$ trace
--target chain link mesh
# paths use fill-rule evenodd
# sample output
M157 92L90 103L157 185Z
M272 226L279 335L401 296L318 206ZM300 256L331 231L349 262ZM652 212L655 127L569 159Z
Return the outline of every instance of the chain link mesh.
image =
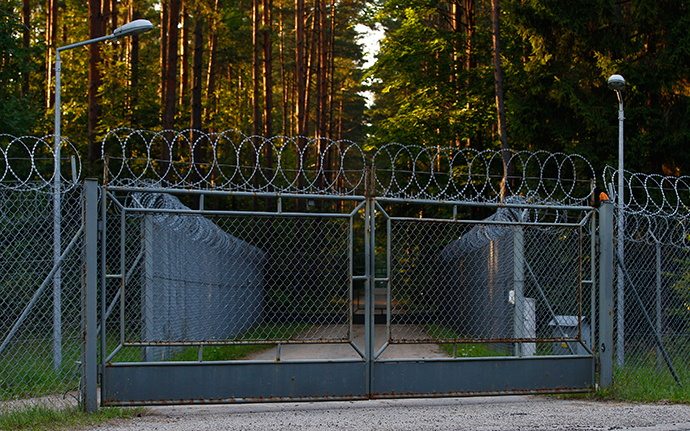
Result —
M677 240L679 236L677 232L685 223L684 219L663 214L647 216L626 212L623 259L623 294L619 294L619 270L614 271L616 342L616 389L636 396L643 396L652 388L658 388L663 396L671 397L675 390L690 386L690 280L690 250ZM672 230L666 229L670 225L676 227Z
M172 359L182 346L196 345L333 342L344 342L350 339L349 325L351 309L349 276L351 264L349 215L335 218L269 215L202 215L193 212L172 195L140 193L125 202L129 208L124 215L111 211L108 227L108 257L116 257L111 262L121 262L120 251L124 246L124 265L127 278L124 288L124 301L120 304L120 283L108 283L108 295L113 310L108 319L109 340L120 339L123 345L131 347L116 354L115 361ZM121 270L113 268L108 273L119 274ZM120 342L111 342L111 352ZM119 240L124 233L124 245Z
M40 184L33 190L26 181L19 189L0 189L0 305L0 412L17 407L40 405L60 406L77 404L80 377L79 366L81 357L80 312L82 245L80 232L81 222L81 188L74 187L62 193L61 242L63 252L72 244L71 250L59 266L60 288L55 289L50 273L55 264L53 252L54 194Z
M185 203L163 194L124 195L108 200L103 261L106 268L103 308L106 327L106 359L120 361L170 359L188 345L349 342L354 300L361 298L361 291L351 292L351 274L360 275L363 245L359 215L338 217L192 213L193 199ZM563 225L568 216L518 214L517 209L499 208L495 215L479 223L391 219L390 250L384 253L377 245L376 276L380 278L381 256L390 258L390 292L383 281L375 286L377 312L390 307L390 343L486 343L496 348L487 354L572 354L591 347L587 318L597 306L587 300L590 257L587 229ZM356 143L281 137L268 139L231 132L209 135L165 131L159 133L125 130L109 132L102 145L111 155L107 173L114 186L154 185L251 193L323 194L330 197L363 195L366 164L377 168L373 192L380 198L416 201L500 202L505 159L500 152L384 145L368 163L363 151ZM82 263L80 163L76 147L65 139L63 146L60 228L61 252L71 248L60 265L59 307L50 275L54 265L53 137L0 137L0 412L19 406L43 404L61 406L75 402L79 388L81 267ZM626 173L624 295L615 304L617 347L616 387L640 392L650 387L690 387L690 294L687 207L688 179ZM518 174L508 187L532 204L553 203L580 211L592 196L594 173L589 163L578 155L514 152L508 158ZM201 146L211 151L212 165L191 158ZM615 168L604 169L604 184L614 183ZM279 156L274 167L266 166L268 153ZM170 159L155 154L167 147ZM541 223L514 224L519 220Z
M589 319L582 319L582 230L577 227L547 227L516 223L520 216L518 210L500 209L483 223L475 223L415 220L391 220L390 248L391 258L391 322L390 341L396 343L436 342L445 343L492 343L496 354L511 350L514 342L523 342L522 355L584 354L580 341L589 346Z

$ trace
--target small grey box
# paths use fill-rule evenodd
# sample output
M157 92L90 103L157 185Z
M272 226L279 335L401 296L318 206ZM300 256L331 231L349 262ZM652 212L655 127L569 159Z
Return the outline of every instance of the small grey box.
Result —
M552 337L557 338L578 338L578 316L558 315L548 323L552 330ZM559 341L553 343L553 355L590 355L586 348L579 342L569 342ZM586 317L581 319L581 340L587 347L591 347L590 339L591 333L590 326Z

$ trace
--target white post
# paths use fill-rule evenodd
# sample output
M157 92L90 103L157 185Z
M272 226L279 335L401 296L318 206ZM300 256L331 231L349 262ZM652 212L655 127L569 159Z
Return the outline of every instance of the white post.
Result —
M60 268L61 244L61 167L60 163L61 157L61 61L60 53L62 51L111 39L126 36L142 33L153 29L153 25L147 20L139 19L126 24L116 29L109 35L80 42L61 47L56 50L55 70L54 139L53 214L53 239L54 265L57 269L53 278L53 365L56 372L61 366L62 359L61 310L61 272Z
M514 328L514 337L519 339L528 337L525 330L525 310L524 285L524 234L522 226L514 226L513 229L513 290L514 318L513 326ZM523 356L523 342L516 342L514 345L514 356Z
M618 167L618 188L617 205L618 209L617 220L617 234L618 250L620 258L620 264L624 264L624 121L623 98L620 90L616 90L619 101L619 144ZM622 367L624 363L625 353L625 316L624 275L621 267L619 264L617 271L617 365Z
M60 263L61 249L61 175L60 156L61 136L60 119L61 111L60 107L61 79L61 65L60 50L57 50L55 64L55 119L54 142L54 176L53 180L54 188L53 201L54 205L53 210L53 243L54 265L57 269L53 278L53 367L56 372L60 370L62 359L62 351L61 346L62 342L61 329L61 271L59 267Z
M624 121L623 98L622 92L625 87L625 79L620 75L614 74L609 78L607 82L610 88L616 92L619 103L619 113L618 117L619 123L618 179L617 202L617 251L620 259L617 274L617 298L616 302L617 316L616 357L618 366L623 366L625 356L624 347L625 327L624 314L625 308L624 285L624 277L623 270L621 266L624 265Z

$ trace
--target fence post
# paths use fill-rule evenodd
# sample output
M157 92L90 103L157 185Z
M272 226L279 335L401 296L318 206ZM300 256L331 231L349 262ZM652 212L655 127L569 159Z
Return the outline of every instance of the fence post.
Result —
M83 199L83 216L85 249L82 291L82 360L81 373L82 386L82 407L87 412L94 412L98 410L97 389L97 311L97 284L98 224L98 182L94 179L86 179L84 184Z
M599 227L600 259L599 263L600 267L599 276L600 280L599 287L599 362L600 366L599 377L599 388L604 389L613 387L613 301L613 252L614 248L613 239L613 204L609 201L603 201L600 208Z
M374 315L375 299L374 293L375 283L375 217L374 213L375 209L375 182L374 178L375 172L375 168L367 165L365 168L366 175L365 179L366 183L365 198L366 196L365 211L365 273L366 277L365 290L365 326L366 390L368 399L375 390L373 383L373 370L375 327Z

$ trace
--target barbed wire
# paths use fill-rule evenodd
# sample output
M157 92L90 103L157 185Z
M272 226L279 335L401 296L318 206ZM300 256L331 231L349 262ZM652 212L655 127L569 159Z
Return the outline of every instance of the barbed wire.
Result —
M26 136L18 137L6 134L0 134L0 190L31 190L36 191L49 189L54 186L54 159L55 161L54 146L55 138L53 134L42 137ZM69 190L77 186L82 175L82 165L80 156L74 144L64 137L61 143L61 188Z
M626 240L650 244L660 243L661 244L673 245L682 248L686 248L690 247L690 221L687 217L679 216L671 216L663 214L654 215L635 213L625 213L625 236Z
M591 198L597 176L591 164L581 155L545 152L478 150L468 148L408 146L395 143L386 145L368 154L362 146L347 140L337 141L324 138L248 136L235 129L212 134L193 130L157 132L122 128L108 132L101 144L109 184L123 186L154 184L170 188L187 188L254 192L341 195L358 195L364 192L367 165L375 167L375 192L378 197L440 201L500 202L502 194L526 196L528 202L540 203L549 202L583 205ZM43 190L53 188L54 154L54 135L15 137L0 133L0 190ZM676 177L625 171L625 207L627 215L684 217L690 207L690 176ZM61 149L61 184L66 190L76 186L82 177L83 167L77 147L68 139L63 138ZM618 170L607 165L602 174L604 185L616 184ZM510 167L509 181L504 186L505 165ZM615 200L615 186L607 189Z
M365 175L365 153L359 145L347 140L336 141L324 138L289 137L277 136L270 138L259 136L249 136L233 129L218 133L206 133L194 130L153 132L128 129L118 129L110 132L104 137L102 148L103 158L107 160L108 184L125 186L138 184L146 180L173 188L193 188L235 191L352 195L363 188Z
M129 186L148 180L173 188L211 188L219 190L286 193L310 193L332 195L350 195L364 193L367 159L365 149L352 141L336 141L324 138L249 136L235 130L207 134L195 130L153 132L128 129L118 129L110 132L103 141L103 157L108 159L108 182L112 185ZM591 197L595 172L583 156L542 152L517 152L412 146L389 144L374 153L369 164L376 168L376 195L389 198L499 202L502 192L525 195L536 201L582 202ZM504 191L501 184L504 174L504 155L514 173Z
M531 202L555 202L583 204L593 195L595 172L591 165L584 157L574 154L501 150L477 150L469 148L405 146L398 144L390 144L381 148L374 154L372 163L376 168L377 193L384 197L479 202L499 202L505 195L524 195ZM507 165L510 169L507 184L503 184Z
M627 214L644 215L660 215L671 217L686 216L690 209L690 176L665 176L658 174L651 174L633 173L624 169L624 206ZM611 198L616 199L618 176L618 169L606 165L603 174L604 183L610 185Z

